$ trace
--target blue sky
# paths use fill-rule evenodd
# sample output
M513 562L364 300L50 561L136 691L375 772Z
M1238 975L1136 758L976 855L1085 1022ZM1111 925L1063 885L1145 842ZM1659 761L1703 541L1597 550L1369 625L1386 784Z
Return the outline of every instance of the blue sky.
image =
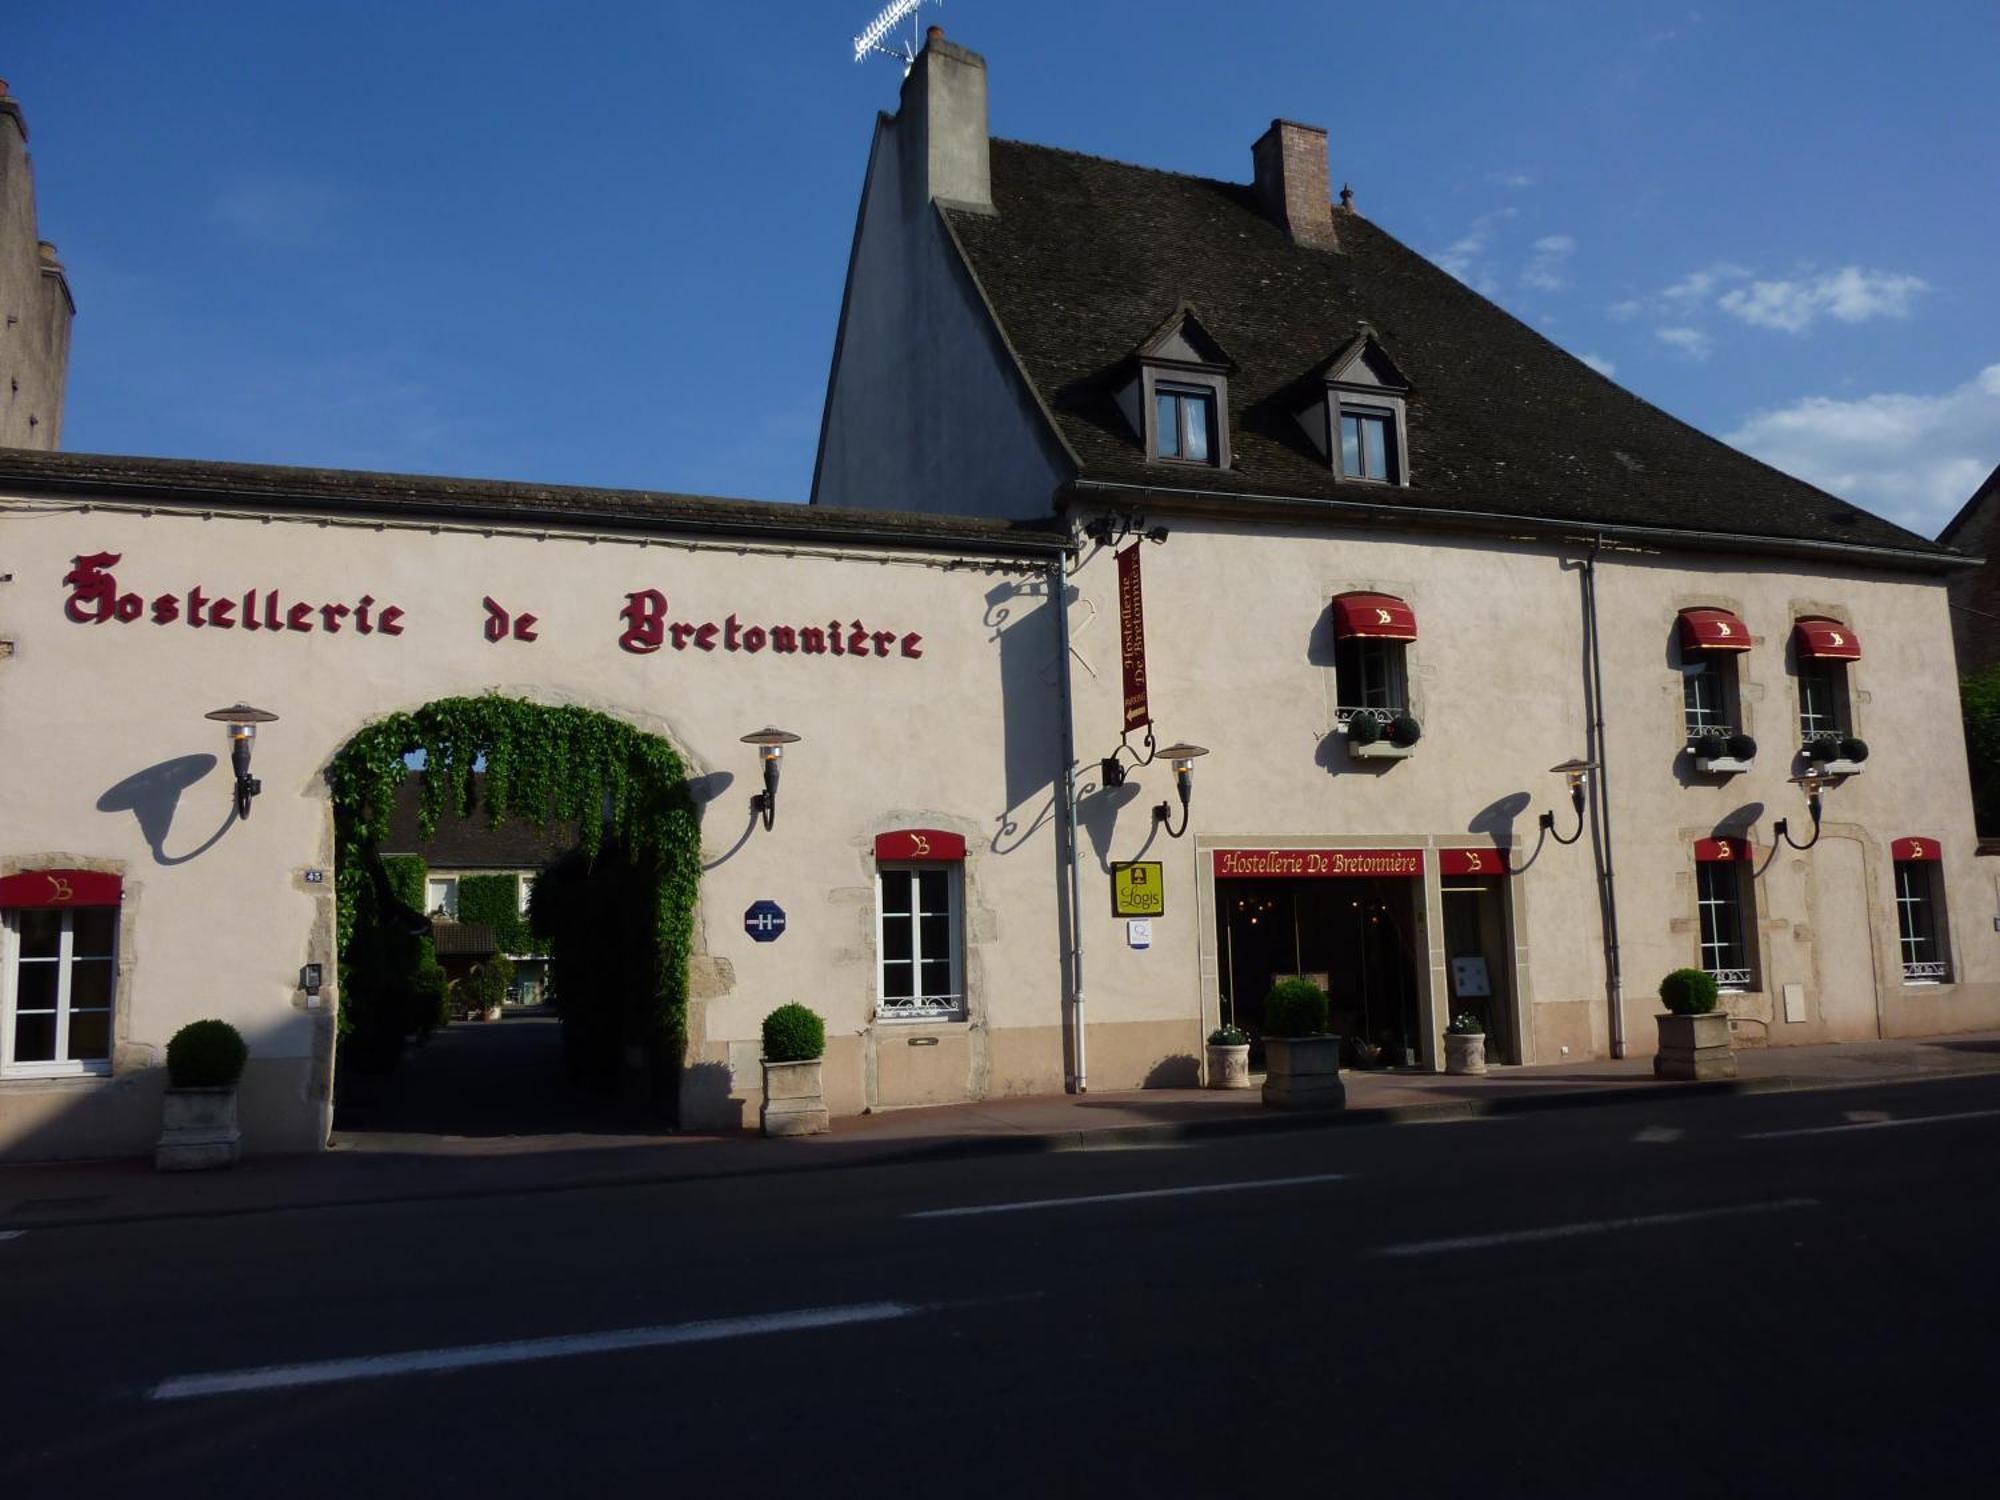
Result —
M0 62L31 127L44 236L58 242L79 304L64 445L72 449L472 475L804 499L873 114L896 104L898 66L849 56L879 0L770 0L762 5L424 0L161 4L69 0L9 17ZM1602 0L1458 0L1390 6L950 0L924 12L988 59L995 133L1197 174L1247 180L1250 143L1275 115L1327 126L1335 171L1369 217L1669 412L1918 529L1932 533L2000 459L2000 88L2000 6L1989 0L1672 5Z

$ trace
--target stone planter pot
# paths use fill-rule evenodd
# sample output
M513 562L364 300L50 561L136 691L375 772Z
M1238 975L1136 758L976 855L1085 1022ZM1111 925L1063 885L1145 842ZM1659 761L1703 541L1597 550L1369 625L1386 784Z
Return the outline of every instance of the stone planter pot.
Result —
M240 1133L237 1123L237 1089L233 1086L166 1090L163 1097L163 1130L156 1147L155 1168L165 1171L196 1170L231 1166L240 1155Z
M1737 1065L1730 1034L1728 1012L1721 1010L1696 1015L1658 1014L1658 1048L1654 1061L1654 1075L1665 1079L1700 1080L1737 1077Z
M822 1059L801 1062L782 1062L762 1061L763 1099L759 1115L761 1131L766 1137L784 1137L824 1133L829 1130L829 1119L823 1096Z
M483 1019L487 1022L499 1022L502 1018L502 1007L498 1005L493 1005L486 1008Z
M1487 1069L1484 1045L1486 1036L1482 1033L1470 1034L1446 1033L1444 1037L1445 1070L1448 1075L1484 1075Z
M1291 1039L1265 1038L1266 1076L1262 1091L1263 1102L1267 1107L1305 1109L1343 1109L1346 1097L1339 1067L1343 1039L1336 1034Z
M1206 1050L1206 1083L1210 1089L1247 1089L1252 1085L1249 1064L1249 1045L1245 1043L1236 1045L1208 1044Z

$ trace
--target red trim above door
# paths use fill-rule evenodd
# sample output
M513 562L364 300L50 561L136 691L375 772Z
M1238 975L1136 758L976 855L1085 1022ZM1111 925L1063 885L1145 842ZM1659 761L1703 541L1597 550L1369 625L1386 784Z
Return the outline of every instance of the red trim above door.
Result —
M1509 851L1502 849L1473 849L1453 848L1437 850L1439 873L1445 876L1469 876L1504 874L1509 870Z
M0 879L0 908L97 907L120 905L122 898L122 877L109 873L74 869L47 869L23 872Z
M1751 859L1751 847L1748 840L1740 838L1706 838L1695 841L1695 858L1697 862L1741 862Z
M1897 862L1924 861L1939 861L1941 857L1939 842L1934 839L1919 837L1907 837L1894 840L1892 844L1892 859Z
M946 862L961 861L965 858L966 842L962 835L932 829L908 829L883 833L876 836L874 848L876 860L887 862Z
M1730 611L1722 608L1693 608L1680 611L1678 625L1682 650L1700 650L1745 652L1753 648L1750 632L1741 619Z
M1335 636L1342 639L1359 637L1411 641L1417 639L1417 626L1412 608L1400 598L1380 593L1358 592L1336 596L1331 602Z

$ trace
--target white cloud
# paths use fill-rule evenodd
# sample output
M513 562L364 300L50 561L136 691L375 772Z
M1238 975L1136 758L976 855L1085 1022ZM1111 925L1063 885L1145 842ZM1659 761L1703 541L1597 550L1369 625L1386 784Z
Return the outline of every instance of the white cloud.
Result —
M1448 273L1486 295L1492 296L1496 289L1492 268L1486 257L1488 247L1498 226L1518 215L1516 208L1505 207L1478 216L1461 238L1428 258Z
M1644 304L1636 299L1625 299L1611 305L1608 310L1611 317L1618 321L1629 321L1644 310Z
M1658 339L1697 360L1707 360L1712 350L1712 341L1708 335L1699 329L1691 326L1665 326L1654 329Z
M1938 395L1876 394L1849 400L1812 396L1783 408L1757 413L1725 436L1729 442L1780 469L1869 508L1926 535L1936 534L2000 460L2000 363L1994 363L1962 385Z
M1518 171L1488 173L1486 179L1489 183L1512 190L1524 190L1535 185L1536 179L1531 173Z
M1616 367L1614 361L1592 352L1587 352L1577 356L1583 363L1607 378L1615 377Z
M1534 253L1520 274L1523 285L1549 292L1561 291L1567 284L1566 272L1569 259L1576 249L1576 240L1569 235L1557 234L1542 237L1534 242Z
M1756 281L1723 294L1718 301L1723 309L1749 325L1803 333L1823 314L1853 324L1875 316L1906 317L1913 299L1929 287L1919 276L1881 272L1848 266L1835 271L1800 280Z

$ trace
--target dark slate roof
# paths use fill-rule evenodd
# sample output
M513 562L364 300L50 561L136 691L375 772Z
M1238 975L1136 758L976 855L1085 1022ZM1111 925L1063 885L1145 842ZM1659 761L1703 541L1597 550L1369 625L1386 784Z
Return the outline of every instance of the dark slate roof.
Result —
M1143 168L1055 149L995 139L990 158L995 215L947 209L948 221L1022 366L1089 480L1309 500L1346 500L1416 512L1454 511L1595 525L1658 528L1905 550L1949 560L1949 550L1741 454L1617 386L1359 215L1337 211L1338 254L1300 247L1258 211L1250 186ZM1237 364L1229 380L1234 469L1149 464L1110 394L1135 349L1182 303ZM1412 485L1402 489L1336 480L1281 398L1350 341L1365 320L1413 387L1407 410Z
M576 528L642 533L709 533L735 538L914 548L986 556L1043 555L1068 546L1067 528L1054 521L1009 521L975 517L842 509L672 493L175 459L0 449L0 487L31 493L88 496L92 501L238 510L259 514L291 513Z
M495 929L489 924L464 923L448 920L437 920L433 922L432 937L435 953L441 957L452 956L484 957L499 952Z
M552 823L539 829L532 821L511 818L496 824L491 822L481 802L482 776L476 773L473 778L474 810L462 816L447 809L429 839L419 833L420 778L412 775L398 789L388 835L378 846L384 855L416 854L433 870L480 869L534 871L576 844L575 832Z

